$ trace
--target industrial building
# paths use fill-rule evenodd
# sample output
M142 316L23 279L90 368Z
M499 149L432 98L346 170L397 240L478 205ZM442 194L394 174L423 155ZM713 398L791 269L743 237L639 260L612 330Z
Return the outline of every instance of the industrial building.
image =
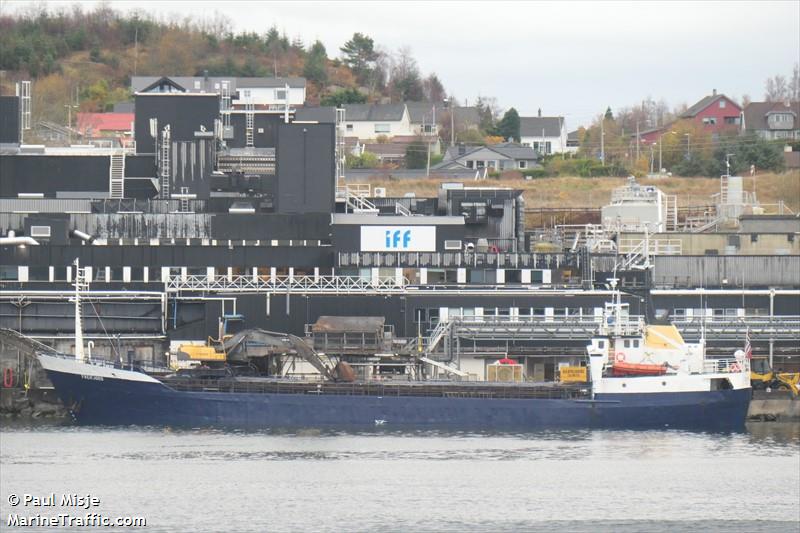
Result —
M73 348L71 294L77 260L89 283L83 324L96 356L163 365L179 346L257 328L306 336L373 372L392 374L397 369L364 348L343 343L347 334L359 333L386 353L415 351L471 379L486 379L486 366L509 355L523 363L525 380L552 380L560 365L576 363L611 294L607 279L618 278L631 313L653 321L673 321L688 341L704 337L710 349L722 352L741 347L748 331L756 354L768 354L786 368L800 366L800 258L798 218L782 206L766 210L741 190L740 178L724 176L715 209L701 217L682 216L673 198L632 181L613 195L598 224L526 229L521 190L443 182L435 198L386 197L385 192L343 180L344 109L234 106L228 91L181 86L181 90L154 90L170 81L158 78L135 96L135 148L70 147L56 149L23 144L22 97L3 97L0 170L0 324L68 352ZM355 332L350 317L381 318L380 327ZM321 338L320 320L329 325Z

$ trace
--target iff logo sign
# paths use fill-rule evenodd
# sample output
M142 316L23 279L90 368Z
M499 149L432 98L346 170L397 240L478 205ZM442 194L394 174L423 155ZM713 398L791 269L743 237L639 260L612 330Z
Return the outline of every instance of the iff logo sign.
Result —
M411 252L436 251L436 226L361 226L361 238L360 247L361 251L406 251Z
M401 233L402 235L402 248L407 249L411 240L411 230L394 230L394 231L387 229L385 232L385 244L387 249L389 248L396 249L399 247L401 240Z

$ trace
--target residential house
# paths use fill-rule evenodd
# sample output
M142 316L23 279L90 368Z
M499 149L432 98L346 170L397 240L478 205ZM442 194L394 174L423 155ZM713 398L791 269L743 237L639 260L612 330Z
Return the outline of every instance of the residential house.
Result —
M232 108L244 108L250 104L256 109L279 110L284 108L287 104L291 107L303 106L306 98L306 78L294 77L279 78L271 77L239 77L205 76L133 76L131 82L131 92L178 92L230 94Z
M541 114L540 108L536 117L520 117L520 143L524 146L530 147L537 152L543 155L547 155L555 153L560 153L577 150L570 149L567 144L568 136L566 129L564 117L556 116L546 117Z
M571 153L575 153L579 150L581 141L580 136L580 130L575 130L568 133L567 136L567 152Z
M448 130L452 127L458 132L472 129L477 130L480 124L480 115L477 107L466 107L462 106L448 107L441 103L419 102L407 102L411 127L415 135L433 135L438 133L444 125Z
M752 133L765 140L800 140L800 102L752 102L745 107L741 114L741 132L748 134Z
M446 151L443 161L433 168L445 170L456 169L482 169L486 168L497 171L512 170L523 170L538 167L539 153L531 147L513 143L502 143L493 145L470 147L463 144L452 146Z
M691 120L702 126L704 130L717 137L722 133L739 131L740 125L742 108L731 99L714 89L711 95L706 96L690 107L678 117L678 120ZM657 143L663 133L671 127L672 122L659 127L639 132L640 143L645 144ZM631 138L636 138L634 133Z
M85 140L106 140L111 141L113 145L122 145L128 142L132 137L134 118L134 113L77 113L77 129Z
M409 111L404 103L397 104L344 104L345 114L345 137L356 137L362 141L376 140L380 135L389 138L396 136L410 136L415 135L410 124Z

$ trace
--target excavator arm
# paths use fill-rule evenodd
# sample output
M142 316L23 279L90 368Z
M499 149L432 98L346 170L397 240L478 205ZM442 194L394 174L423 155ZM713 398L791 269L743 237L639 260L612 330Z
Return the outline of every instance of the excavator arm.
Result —
M270 353L277 355L289 354L298 356L310 364L328 380L335 380L333 369L311 348L305 340L294 335L268 331L261 329L249 329L240 332L222 341L222 348L229 357L235 358L242 345L248 341L258 342L267 348Z

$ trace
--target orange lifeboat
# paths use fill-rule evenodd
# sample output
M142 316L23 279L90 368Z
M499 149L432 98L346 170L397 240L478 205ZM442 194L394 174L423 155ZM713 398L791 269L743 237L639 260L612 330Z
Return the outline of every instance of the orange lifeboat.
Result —
M656 376L663 375L667 372L668 365L666 364L659 365L655 364L642 364L630 363L622 361L618 361L613 364L612 371L612 375L617 377L626 376Z

